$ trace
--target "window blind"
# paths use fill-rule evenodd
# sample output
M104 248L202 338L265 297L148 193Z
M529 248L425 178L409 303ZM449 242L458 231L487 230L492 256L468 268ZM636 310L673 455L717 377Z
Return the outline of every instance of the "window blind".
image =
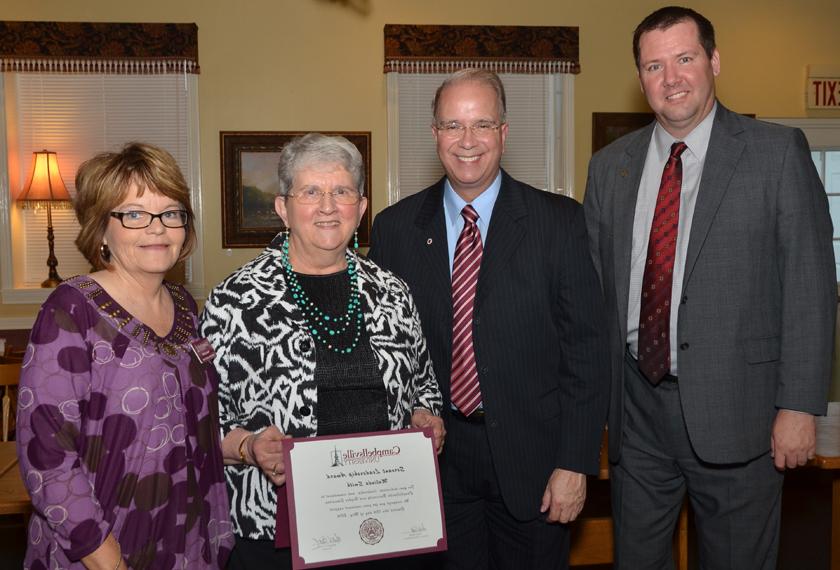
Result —
M140 141L158 145L171 153L179 164L191 189L196 189L196 181L191 179L192 168L189 148L191 91L196 89L196 75L190 74L128 75L34 73L8 73L5 80L12 83L13 101L7 100L8 146L11 156L18 156L17 165L10 161L10 168L17 168L18 180L27 181L33 153L44 149L57 152L62 177L71 195L75 196L75 174L81 163L100 152L118 150L128 141ZM48 248L46 236L46 211L24 210L21 217L23 243L13 246L13 255L23 255L23 286L36 288L46 276ZM59 274L64 278L89 271L89 265L73 244L79 229L72 210L53 210L53 224L56 237L55 246ZM10 188L13 198L21 193L22 188Z
M505 85L509 131L501 166L513 177L537 188L555 191L559 185L554 179L555 141L560 128L558 110L562 93L550 74L498 74ZM433 120L431 106L435 91L448 74L390 73L389 84L394 91L388 100L397 106L396 124L388 125L396 141L389 146L389 152L397 152L394 161L396 173L392 173L391 203L415 193L436 182L444 173L437 155L431 127Z

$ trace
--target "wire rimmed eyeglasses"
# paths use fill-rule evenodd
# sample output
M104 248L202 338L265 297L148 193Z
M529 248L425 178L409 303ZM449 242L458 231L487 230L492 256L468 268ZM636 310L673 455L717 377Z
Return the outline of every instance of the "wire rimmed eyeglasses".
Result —
M440 122L434 125L437 131L444 136L450 138L459 138L463 136L468 128L476 138L488 137L500 129L502 124L490 121L478 121L470 125L464 125L456 121Z
M337 204L346 205L353 205L358 203L361 199L361 194L356 190L351 188L341 187L334 188L332 191L326 191L313 187L298 190L294 192L290 192L287 196L296 199L300 204L310 205L320 203L321 199L326 195L331 196Z
M155 219L159 219L164 227L175 229L185 227L189 221L189 213L185 210L169 210L156 214L139 210L132 210L125 212L110 212L110 216L119 220L124 228L129 229L142 229L150 226Z

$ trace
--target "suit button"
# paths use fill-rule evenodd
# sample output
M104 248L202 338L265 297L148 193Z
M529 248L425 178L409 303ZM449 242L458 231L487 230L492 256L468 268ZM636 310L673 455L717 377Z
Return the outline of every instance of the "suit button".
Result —
M482 375L483 374L487 374L489 369L487 368L489 367L482 367L480 371Z
M300 408L299 413L300 411L301 416L306 417L310 415L311 414L311 410L307 405L306 407L305 405Z
M311 343L309 339L305 339L301 341L300 346L301 351L305 353L309 352L311 349Z
M680 345L680 350L686 350L690 347L689 343L685 342Z
M498 427L498 421L496 420L491 420L488 425L492 428L494 428Z
M686 304L688 299L687 295L686 295L681 298L681 304L684 305Z

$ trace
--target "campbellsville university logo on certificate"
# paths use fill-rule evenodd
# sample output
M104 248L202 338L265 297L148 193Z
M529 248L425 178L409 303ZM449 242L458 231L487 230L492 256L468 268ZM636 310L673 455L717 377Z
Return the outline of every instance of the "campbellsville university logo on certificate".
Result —
M395 457L400 455L401 451L399 446L395 445L389 448L383 449L375 447L371 449L364 447L360 449L339 449L336 445L330 453L329 466L334 468L350 465L377 463L384 457Z

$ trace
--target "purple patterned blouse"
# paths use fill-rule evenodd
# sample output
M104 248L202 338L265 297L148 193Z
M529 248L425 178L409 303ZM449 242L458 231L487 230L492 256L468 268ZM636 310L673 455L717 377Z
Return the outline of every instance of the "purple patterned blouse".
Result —
M123 556L131 568L155 569L223 567L233 542L218 430L217 377L211 361L203 365L192 352L190 342L196 339L195 302L181 286L165 283L176 305L173 329L164 339L130 315L88 276L79 276L62 283L44 303L34 325L21 372L18 409L18 452L21 470L35 509L28 530L26 569L83 568L79 560L97 549L110 531L119 541Z

